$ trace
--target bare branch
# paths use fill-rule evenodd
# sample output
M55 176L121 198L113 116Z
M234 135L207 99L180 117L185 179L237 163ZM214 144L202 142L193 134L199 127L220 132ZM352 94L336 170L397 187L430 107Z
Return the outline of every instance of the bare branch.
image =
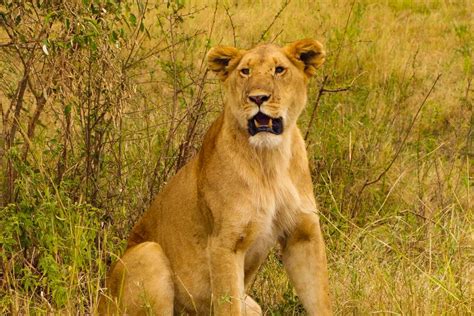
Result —
M231 25L233 36L233 45L236 46L237 46L236 41L236 37L235 26L233 22L232 17L227 6L224 6L224 9L226 14L229 19Z
M315 117L316 111L319 105L320 101L321 98L324 92L325 86L328 79L328 75L325 75L321 84L321 86L318 92L318 94L316 98L316 100L311 113L310 118L305 135L304 140L307 141L311 128L312 125Z
M376 183L380 181L385 174L389 171L399 156L408 138L419 115L427 100L433 91L437 83L441 76L441 74L438 74L431 87L419 107L412 120L402 141L395 154L389 163L379 175L375 178L371 180L367 179L365 181L358 193L356 201L353 206L351 212L352 216L355 217L355 209L358 205L360 201L363 192L367 187Z
M313 122L315 118L316 111L320 101L321 97L324 93L335 93L347 91L351 90L353 85L356 80L364 74L365 73L360 73L359 75L354 78L353 79L347 86L338 88L326 88L325 86L328 81L329 76L325 75L324 79L318 92L318 96L317 97L310 116L310 120L308 124L307 130L305 134L305 141L307 141Z
M280 16L289 4L290 4L291 0L286 0L283 4L282 6L276 14L271 22L266 29L262 32L258 41L259 42L263 41L265 37L269 31L276 21Z
M349 24L350 18L352 14L353 9L356 1L354 0L351 5L349 13L347 18L341 43L339 45L335 59L333 69L335 70L338 63L338 62L342 48L344 44Z

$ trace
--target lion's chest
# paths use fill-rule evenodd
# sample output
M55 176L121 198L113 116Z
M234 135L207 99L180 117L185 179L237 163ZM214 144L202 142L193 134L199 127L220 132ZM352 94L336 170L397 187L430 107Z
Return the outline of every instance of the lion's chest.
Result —
M286 232L291 231L297 220L298 214L304 209L303 205L308 204L298 189L297 184L292 181L289 175L284 174L279 177L256 189L252 193L252 201L254 201L253 210L251 221L256 223L256 226L260 228L255 237L254 245L268 242L273 243Z
M246 240L249 246L246 250L245 261L245 271L255 271L261 263L265 260L271 248L279 238L284 236L285 232L290 232L297 221L298 214L302 209L301 207L304 203L304 199L300 194L296 185L288 179L280 179L281 181L271 186L262 187L252 192L252 200L256 202L253 206L252 218L250 220L251 225L246 226L245 236L252 240Z

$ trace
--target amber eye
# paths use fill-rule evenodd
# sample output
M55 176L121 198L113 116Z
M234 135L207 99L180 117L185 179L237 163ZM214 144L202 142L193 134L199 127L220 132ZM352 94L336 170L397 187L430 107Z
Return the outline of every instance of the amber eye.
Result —
M250 69L248 68L244 68L239 71L244 75L249 75L250 71Z
M281 66L279 66L275 68L275 72L276 74L280 74L284 72L285 70L285 68Z

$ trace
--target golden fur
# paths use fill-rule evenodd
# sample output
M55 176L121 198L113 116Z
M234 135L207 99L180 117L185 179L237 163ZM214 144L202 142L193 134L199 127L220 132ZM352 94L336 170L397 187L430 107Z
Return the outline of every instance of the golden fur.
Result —
M181 312L207 316L213 311L215 315L261 315L261 308L246 293L259 267L264 261L273 245L278 241L281 245L284 266L305 308L309 315L331 315L324 243L322 238L304 142L296 122L307 101L307 82L324 60L324 52L319 42L307 39L281 47L271 44L258 46L247 51L231 47L215 47L208 53L208 66L222 81L226 92L223 112L207 132L200 153L179 171L159 194L131 232L125 254L112 268L106 283L109 293L100 300L99 313L119 312L133 315L153 311L158 315L170 315ZM251 137L249 124L259 111L271 118L282 118L283 133L259 132ZM266 100L259 105L251 99L264 96Z

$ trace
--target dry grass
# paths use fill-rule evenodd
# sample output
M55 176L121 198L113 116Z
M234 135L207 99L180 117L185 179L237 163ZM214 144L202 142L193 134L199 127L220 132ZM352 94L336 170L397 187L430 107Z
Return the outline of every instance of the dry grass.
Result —
M222 92L216 80L206 74L202 62L209 45L226 44L248 47L262 41L284 43L304 37L318 38L325 44L329 57L318 78L311 82L309 104L299 124L305 134L314 106L316 115L307 137L316 195L319 201L328 251L332 297L336 314L466 315L472 313L474 244L472 199L473 117L473 1L310 1L294 0L290 1L186 1L181 8L178 1L169 6L149 4L141 15L137 7L122 11L122 20L107 27L100 23L95 45L100 54L95 58L91 44L44 53L42 43L30 50L17 45L0 45L0 100L4 114L16 98L25 67L19 57L34 55L30 87L26 91L19 119L2 120L2 189L1 280L0 313L88 313L95 304L107 266L121 252L128 229L146 207L151 197L175 170L198 149L202 135L221 107ZM288 315L304 313L285 275L276 251L261 270L252 291L268 315ZM10 30L16 29L33 37L49 38L48 45L69 32L62 32L59 20L43 33L34 31L42 22L4 27L0 34L0 44L11 42ZM47 102L37 122L32 119L39 103L34 92L48 90ZM111 42L112 30L124 27L127 37ZM345 89L316 98L323 82L325 90ZM18 131L13 142L7 140L15 123ZM428 93L438 75L442 74L432 93ZM15 181L11 183L8 168L13 168ZM35 132L29 136L28 127L35 122ZM7 199L8 187L16 193ZM64 9L61 13L72 18L73 14ZM0 5L0 11L8 12L7 5ZM138 27L143 15L144 31ZM87 125L91 116L97 125ZM132 14L138 21L135 29Z

